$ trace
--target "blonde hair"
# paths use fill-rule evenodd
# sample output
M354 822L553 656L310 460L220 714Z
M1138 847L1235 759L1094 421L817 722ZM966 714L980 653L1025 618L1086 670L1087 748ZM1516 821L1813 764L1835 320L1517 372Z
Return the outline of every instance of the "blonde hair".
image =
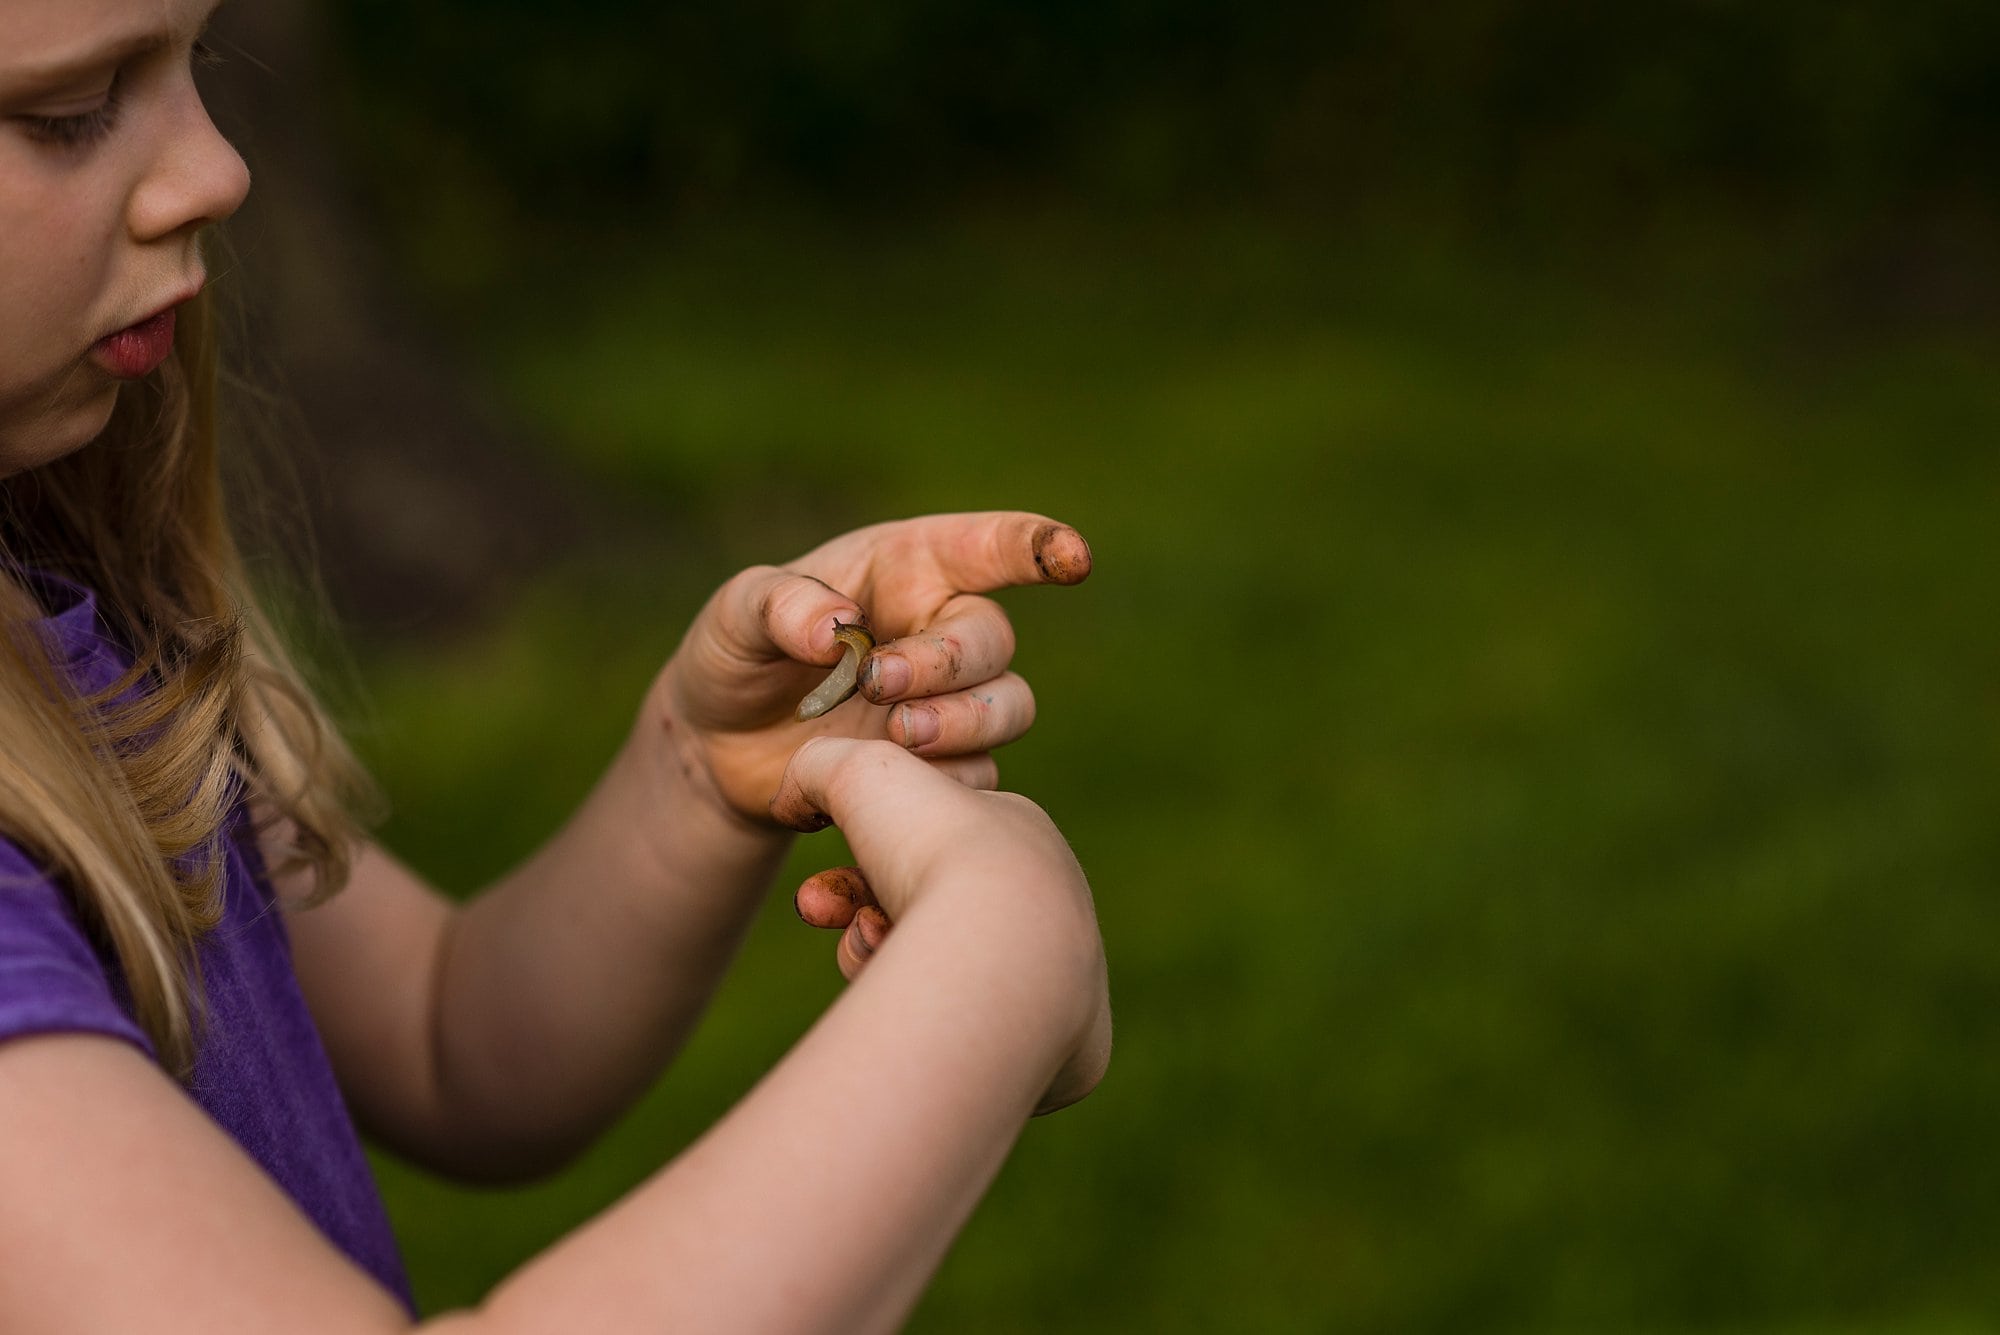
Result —
M343 884L360 831L357 813L372 793L363 772L291 664L253 594L226 516L217 439L217 360L213 305L206 295L180 309L174 356L147 380L124 387L107 430L92 445L0 483L0 544L11 570L0 570L0 737L0 830L65 884L85 924L115 954L138 1023L168 1069L184 1075L191 1068L201 993L194 945L220 917L223 843L234 801L254 802L267 843L280 852L272 873L308 872L315 902ZM23 569L69 577L93 589L108 626L133 656L131 670L105 691L79 697L33 628L43 613L20 576Z

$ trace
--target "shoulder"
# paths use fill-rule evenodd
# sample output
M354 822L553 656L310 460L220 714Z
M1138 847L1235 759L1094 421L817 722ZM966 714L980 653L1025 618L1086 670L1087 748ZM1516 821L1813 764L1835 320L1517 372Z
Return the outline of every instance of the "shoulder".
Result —
M0 1040L38 1033L71 1031L98 1033L130 1041L150 1053L151 1048L122 1003L114 965L90 938L67 893L37 862L11 840L0 838Z

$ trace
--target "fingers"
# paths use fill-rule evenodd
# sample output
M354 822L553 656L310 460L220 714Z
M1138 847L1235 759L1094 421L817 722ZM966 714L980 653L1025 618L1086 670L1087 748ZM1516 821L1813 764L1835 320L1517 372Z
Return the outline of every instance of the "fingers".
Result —
M837 624L867 624L867 616L855 601L813 577L766 565L743 571L727 583L715 601L720 639L737 657L752 662L769 662L783 657L820 665L832 665L844 648L833 636Z
M1074 528L1037 514L1025 512L978 512L931 516L908 521L903 541L930 554L947 583L960 591L978 593L1025 585L1079 583L1090 574L1092 559L1089 545Z
M825 929L846 928L853 920L859 908L876 902L864 876L858 867L846 866L823 870L806 879L795 892L794 905L798 916L808 925Z
M885 704L901 699L933 696L988 681L1006 669L1015 652L1016 640L1010 620L1000 605L986 597L959 594L946 601L931 625L877 647L863 665L859 689L874 703Z
M970 689L929 699L915 700L893 707L886 726L890 739L927 758L967 755L996 749L1020 738L1033 726L1037 705L1031 686L1017 674L1008 672Z
M1070 526L1027 512L985 512L925 517L861 531L820 549L821 554L863 540L882 543L890 566L930 567L957 596L946 602L933 626L891 646L895 654L873 656L863 670L863 691L878 703L937 694L989 679L1010 662L1015 641L1004 612L990 600L969 596L1018 585L1079 583L1090 573L1092 559L1088 543ZM715 601L719 638L735 658L760 663L785 657L830 667L841 651L832 634L835 624L868 623L857 602L815 577L765 565L743 571L726 584ZM910 675L905 679L889 658L901 658Z
M933 770L950 778L966 788L989 792L997 790L999 785L997 761L988 753L934 759L929 762Z
M879 949L891 930L891 921L875 900L861 869L849 866L824 870L806 879L795 894L795 907L801 919L812 927L842 930L836 950L836 961L844 977L851 983Z
M850 982L854 981L879 949L892 929L892 924L881 908L870 905L860 908L841 936L836 952L836 962L843 976Z
M1087 578L1092 568L1093 558L1089 544L1078 531L1066 525L1051 522L1039 525L1029 539L1036 569L1044 582L1059 585L1075 585Z

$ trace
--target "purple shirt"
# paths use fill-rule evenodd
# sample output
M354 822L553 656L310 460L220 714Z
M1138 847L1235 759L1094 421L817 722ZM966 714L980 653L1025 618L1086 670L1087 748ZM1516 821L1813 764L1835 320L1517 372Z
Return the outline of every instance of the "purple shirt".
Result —
M380 1197L293 971L288 939L240 802L228 817L222 919L198 946L206 1005L188 1094L259 1164L336 1246L412 1308L409 1286ZM87 937L66 894L11 842L0 837L0 1040L37 1033L84 1032L120 1038L156 1055L130 1014L121 975L112 957ZM113 684L129 661L105 632L90 592L61 581L41 580L46 605L57 608L44 623L80 692L94 692Z

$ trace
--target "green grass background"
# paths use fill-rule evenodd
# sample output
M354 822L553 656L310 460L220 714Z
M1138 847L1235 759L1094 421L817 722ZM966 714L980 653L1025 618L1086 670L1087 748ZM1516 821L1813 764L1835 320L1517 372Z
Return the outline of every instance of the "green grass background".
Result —
M615 241L454 310L492 390L658 536L589 547L492 624L449 645L365 651L359 740L397 806L386 840L446 886L470 888L537 844L588 785L701 599L742 564L785 558L850 525L937 509L1030 507L1077 524L1098 561L1087 585L1006 594L1042 719L1003 759L1003 777L1056 815L1094 880L1111 964L1119 1049L1104 1087L1083 1106L1033 1124L913 1320L915 1331L1978 1331L2000 1315L2000 819L2000 628L1994 591L2000 385L1988 336L1831 322L1786 287L1783 258L1690 260L1676 273L1498 270L1410 245L1360 251L1258 225L1093 233L1024 221L913 230L756 228ZM517 1193L463 1192L383 1160L385 1189L426 1307L463 1303L673 1155L748 1087L838 991L829 942L791 917L791 880L841 857L832 833L804 841L697 1040L637 1111L571 1172Z

